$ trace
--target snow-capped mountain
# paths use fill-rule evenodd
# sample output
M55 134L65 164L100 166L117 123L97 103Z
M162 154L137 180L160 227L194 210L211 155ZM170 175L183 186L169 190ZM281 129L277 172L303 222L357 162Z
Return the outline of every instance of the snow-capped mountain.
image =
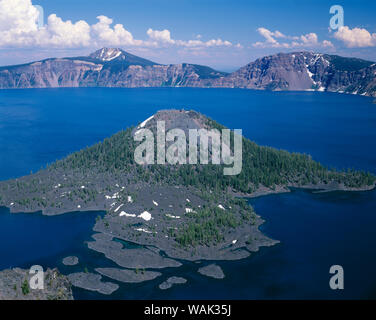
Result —
M111 61L117 58L123 59L123 61L126 57L125 53L120 49L118 48L103 48L95 52L90 55L91 58L100 60L105 62L107 61Z

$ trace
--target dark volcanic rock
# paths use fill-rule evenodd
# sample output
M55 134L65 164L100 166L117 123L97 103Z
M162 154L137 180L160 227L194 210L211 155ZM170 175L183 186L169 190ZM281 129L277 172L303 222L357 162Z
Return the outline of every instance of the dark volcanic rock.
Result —
M0 271L0 300L73 300L73 297L71 288L71 284L67 277L59 273L58 269L47 269L44 274L44 289L31 289L29 285L30 276L28 270L24 270L17 268L13 269Z
M117 284L109 282L105 282L101 281L102 277L101 275L91 273L80 272L74 273L67 275L72 284L77 287L92 291L96 291L102 294L109 295L111 294L119 288Z
M218 265L214 264L210 264L210 265L198 269L198 272L203 275L217 279L223 279L225 276L222 270Z
M63 264L69 266L73 266L78 264L79 263L79 259L77 257L73 256L67 256L69 257L65 257L62 261Z
M185 278L173 276L173 277L168 278L168 279L159 285L159 287L161 290L165 290L171 288L173 285L178 284L184 284L188 281Z
M170 267L178 267L182 264L172 259L162 257L161 255L152 251L148 249L143 248L139 249L124 249L120 242L102 240L98 240L94 242L88 242L88 247L91 249L105 254L106 257L116 263L120 266L126 268L135 269L152 268L156 269Z
M152 280L160 276L162 273L157 272L141 270L137 269L132 270L113 268L98 268L94 270L101 274L110 278L121 282L130 283L139 283Z
M99 241L102 240L107 241L111 241L113 238L113 236L109 234L101 233L96 233L92 235L92 238Z

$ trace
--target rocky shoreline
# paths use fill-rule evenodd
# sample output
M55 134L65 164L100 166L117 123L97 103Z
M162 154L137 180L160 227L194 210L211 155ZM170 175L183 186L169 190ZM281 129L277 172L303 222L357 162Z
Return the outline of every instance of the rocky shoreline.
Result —
M102 294L109 295L116 291L120 286L115 283L102 281L102 276L124 283L140 283L153 280L161 276L161 272L152 271L147 269L179 268L186 261L196 262L205 260L210 261L233 260L248 258L254 252L258 251L261 246L272 246L280 241L269 239L259 231L259 227L264 221L257 214L253 225L246 225L231 234L227 241L227 245L208 247L197 247L193 253L171 245L168 241L160 241L155 238L134 237L120 232L118 228L111 229L112 223L105 225L105 219L98 220L92 230L96 232L92 235L93 241L87 242L88 248L103 254L107 259L111 260L124 269L116 268L96 268L95 272L99 274L81 272L70 274L66 279L66 286L72 285L84 289L98 292ZM236 194L236 196L253 198L273 194L290 192L290 188L298 188L322 192L345 191L371 191L374 187L348 189L330 185L312 185L300 186L290 185L286 187L279 187L272 189L262 187L251 194ZM20 295L19 289L16 293L8 289L0 298L7 299L74 299L71 290L66 293L57 295L50 292L48 294L35 296L31 295L27 297ZM214 264L197 269L200 274L217 279L223 279L224 275L220 267ZM181 277L171 277L159 285L160 290L168 289L176 284L185 283ZM78 264L78 258L74 256L69 256L63 259L63 264L72 266ZM129 249L124 247L121 241L129 242L140 247ZM0 282L9 277L9 271L0 272ZM254 239L250 242L244 235L253 234ZM115 219L114 223L116 223L117 216L109 216Z
M56 269L47 269L44 273L44 289L34 289L30 288L29 283L31 275L29 274L29 270L25 270L18 268L5 270L0 271L0 300L73 300L73 296L70 282L67 277L63 275Z
M337 183L331 184L332 183L326 184L321 183L315 184L305 184L307 185L291 184L286 185L276 186L273 188L269 188L261 186L255 191L251 193L244 193L234 192L233 194L240 197L253 198L275 194L280 194L287 193L291 192L291 188L297 189L314 190L322 192L334 192L338 191L353 192L361 192L370 191L376 188L376 183L369 186L365 186L357 188L353 188L347 187L342 184L335 184Z
M206 260L234 260L246 258L253 252L257 251L260 246L271 246L278 243L278 241L266 238L257 228L264 222L259 215L255 215L254 225L246 225L241 227L233 232L222 245L209 248L204 246L198 246L193 253L172 245L168 238L144 237L142 233L138 232L137 237L132 234L126 233L118 226L122 226L121 220L118 215L109 215L106 219L102 219L96 223L92 230L97 233L93 234L94 241L88 242L88 247L93 250L102 253L108 258L124 268L155 268L178 267L182 264L174 259L191 261ZM311 190L316 190L322 192L345 191L368 191L374 189L375 185L359 188L346 188L342 186L334 185L315 185L311 184L303 186L291 185L287 186L278 186L273 189L261 187L251 194L238 193L234 193L235 196L254 198L267 195L291 192L289 188L297 188ZM153 246L164 253L167 257L161 257L160 253L154 252L145 248L134 250L123 250L120 242L113 241L113 237L142 246ZM82 208L83 212L90 209L99 211L103 203L99 203L97 207ZM252 243L245 243L249 239L243 238L245 234L250 234L254 236ZM185 194L183 197L189 197L194 198L194 196ZM24 212L22 208L18 208L17 212ZM11 213L15 213L14 208L10 208ZM138 221L130 216L130 221ZM236 244L232 242L236 240Z
M376 182L369 186L355 187L348 187L342 184L334 183L330 183L326 184L322 183L301 185L290 183L286 185L278 185L272 188L261 186L251 193L245 193L229 190L230 195L237 197L253 198L275 194L287 193L291 192L291 188L298 189L315 190L322 192L333 192L337 191L356 192L370 191L376 188ZM81 205L66 203L65 207L53 207L49 206L36 208L31 208L27 206L18 204L11 202L8 204L3 204L3 206L9 209L11 213L42 213L43 215L52 216L75 212L84 212L91 211L100 213L100 212L112 210L113 208L114 199L109 199L104 195L98 197L95 203L86 203ZM133 186L129 186L129 193L141 192L144 187L141 185L137 187ZM191 195L189 189L187 191L187 198ZM62 194L69 192L69 191L63 189ZM195 198L195 194L190 196ZM165 188L162 186L156 186L159 187ZM123 184L126 184L125 180ZM116 188L120 190L122 188Z
M110 259L120 266L124 268L135 269L143 269L147 268L158 269L172 267L180 267L182 264L179 262L169 258L164 258L159 254L145 248L139 249L123 249L123 245L119 242L114 241L110 240L97 240L93 242L88 242L88 248L104 254L106 258Z
M97 268L94 270L102 275L117 281L125 283L139 283L147 281L153 280L162 275L160 272L149 271L136 269L134 270L114 268Z

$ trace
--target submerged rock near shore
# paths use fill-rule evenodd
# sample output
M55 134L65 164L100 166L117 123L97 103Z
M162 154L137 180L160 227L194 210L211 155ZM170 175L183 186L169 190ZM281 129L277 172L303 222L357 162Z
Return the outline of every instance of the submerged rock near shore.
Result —
M73 300L71 284L67 277L63 275L56 269L47 269L44 273L44 289L31 289L29 283L30 277L29 270L25 270L18 268L0 271L0 300Z

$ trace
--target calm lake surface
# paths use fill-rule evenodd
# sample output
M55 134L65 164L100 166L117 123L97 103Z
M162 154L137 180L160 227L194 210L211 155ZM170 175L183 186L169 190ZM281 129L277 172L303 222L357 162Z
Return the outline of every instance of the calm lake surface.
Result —
M158 110L172 108L194 109L233 129L242 129L244 135L259 144L309 154L316 160L330 167L362 169L376 173L376 107L368 97L316 92L270 92L235 89L152 88L142 89L91 88L64 89L0 90L0 180L10 179L34 172L43 166L146 119ZM167 271L162 277L150 282L136 285L121 285L121 289L108 297L82 290L74 289L75 298L111 299L200 299L235 298L239 299L332 298L376 298L376 192L343 193L312 193L300 190L294 190L288 194L266 196L250 201L257 211L267 222L261 228L268 236L280 240L282 244L269 248L264 248L250 258L240 261L220 263L226 275L224 280L209 279L196 273L197 265L193 264ZM115 266L100 254L87 249L85 241L90 240L91 229L99 212L71 213L55 217L22 214L10 215L8 209L0 207L0 269L18 266L27 268L34 264L59 268L64 273L102 266ZM343 265L345 272L345 290L335 291L329 289L329 267L335 264ZM158 290L158 284L171 274L188 278L188 284L164 291ZM81 261L78 267L64 267L60 260L67 255L77 255Z

